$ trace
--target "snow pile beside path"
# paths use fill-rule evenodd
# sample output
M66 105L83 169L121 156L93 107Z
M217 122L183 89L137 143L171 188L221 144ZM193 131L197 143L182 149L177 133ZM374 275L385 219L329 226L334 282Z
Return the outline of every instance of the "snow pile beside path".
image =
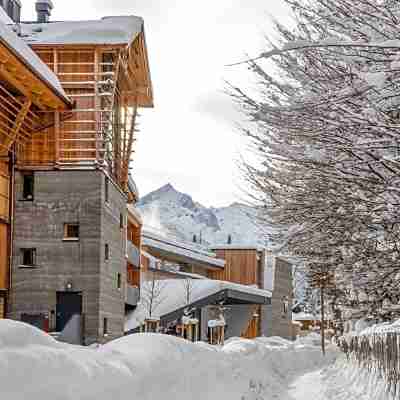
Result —
M373 377L367 370L361 370L357 364L349 363L344 357L340 357L336 363L332 366L325 368L321 371L312 372L304 375L292 383L290 393L295 400L308 400L311 398L315 400L394 400L395 398L387 393L383 380L377 377Z
M280 338L259 338L255 340L231 339L222 349L204 344L194 344L179 338L153 334L138 334L125 337L95 349L56 343L45 334L34 328L17 322L0 321L0 380L1 394L8 400L38 399L43 400L83 400L90 399L103 400L128 398L146 400L188 400L262 400L267 399L294 400L288 393L289 384L298 376L308 371L312 371L332 363L337 354L331 347L325 360L321 355L320 349L311 343L292 343Z

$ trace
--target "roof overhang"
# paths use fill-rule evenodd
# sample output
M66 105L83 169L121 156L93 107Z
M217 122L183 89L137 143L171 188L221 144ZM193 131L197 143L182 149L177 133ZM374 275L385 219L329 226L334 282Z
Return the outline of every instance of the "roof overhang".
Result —
M53 89L49 82L39 76L38 72L28 65L12 47L4 40L0 37L0 75L1 79L7 82L17 89L23 95L31 100L40 110L65 110L71 107L72 103L67 97L63 97Z
M128 48L128 68L131 78L136 85L130 94L128 91L125 95L128 99L131 98L132 103L144 108L150 108L154 107L153 90L150 70L149 65L149 60L144 30L144 27L142 31Z
M248 293L243 291L230 289L225 289L203 298L190 304L189 308L202 308L208 306L221 304L230 306L239 305L271 305L271 298L257 294ZM188 306L186 306L160 317L161 321L166 323L181 318Z
M185 264L197 266L209 270L223 270L225 265L225 260L215 258L202 253L196 252L196 250L192 249L187 246L171 243L166 240L151 238L143 234L143 245L148 248L149 253L155 257L168 261L180 264Z
M1 75L3 80L9 83L41 109L63 110L72 107L73 103L67 96L55 74L51 70L25 42L17 33L20 29L20 25L9 25L6 20L0 18L0 59Z

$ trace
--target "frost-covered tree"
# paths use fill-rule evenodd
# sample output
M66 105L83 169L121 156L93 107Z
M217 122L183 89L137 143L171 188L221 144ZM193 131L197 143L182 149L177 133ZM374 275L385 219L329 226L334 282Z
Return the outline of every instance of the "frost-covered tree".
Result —
M145 274L144 272L145 278L141 288L141 294L140 301L142 305L146 312L146 318L152 319L157 315L156 312L161 303L166 300L165 290L166 288L166 284L164 280L160 279L159 274L155 271L147 271Z
M400 41L399 36L400 2L385 0L286 0L295 17L295 25L289 28L276 21L275 26L278 39L269 40L269 48L257 57L246 62L258 81L259 93L251 93L236 87L232 87L232 96L241 106L250 121L242 131L251 142L255 155L252 161L243 163L243 169L255 203L261 208L263 221L276 227L276 233L269 236L291 254L304 260L305 267L311 274L321 271L334 272L338 297L336 301L344 307L358 307L368 313L381 313L384 302L397 304L399 300L394 282L399 278L400 166L399 150L400 144Z

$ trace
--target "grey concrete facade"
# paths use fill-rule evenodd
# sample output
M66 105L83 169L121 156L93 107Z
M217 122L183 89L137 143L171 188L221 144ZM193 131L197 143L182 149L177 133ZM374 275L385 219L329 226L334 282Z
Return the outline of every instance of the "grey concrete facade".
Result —
M51 331L55 329L57 292L64 292L68 290L82 294L82 314L84 343L103 342L116 338L123 334L126 275L126 198L109 179L108 203L105 198L106 176L101 170L58 171L34 171L34 201L22 201L23 176L21 172L16 172L16 189L15 222L12 274L12 287L10 296L9 317L20 321L22 314L43 314L48 316L48 324ZM32 268L23 268L22 253L23 248L36 248L36 266ZM64 236L64 227L65 223L79 223L79 240L66 240ZM109 260L105 259L105 244L109 245ZM104 335L104 321L106 317L108 333ZM124 223L124 229L120 227L121 213ZM121 287L117 288L120 280Z
M292 321L292 313L291 313L293 298L293 288L292 265L284 260L268 254L269 259L266 264L266 268L272 268L272 272L267 274L267 276L273 277L273 287L271 305L261 306L261 334L268 337L275 336L279 336L290 340L293 338Z

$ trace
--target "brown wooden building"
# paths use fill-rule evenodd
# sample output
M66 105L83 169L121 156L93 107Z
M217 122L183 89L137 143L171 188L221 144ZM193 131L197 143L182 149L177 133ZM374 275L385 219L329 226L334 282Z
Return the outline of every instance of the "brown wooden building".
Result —
M127 209L127 204L134 204L139 196L129 172L136 139L139 107L153 107L153 97L143 22L142 18L131 16L107 17L99 20L51 22L50 18L52 2L38 0L36 6L38 13L38 22L25 22L18 25L21 46L30 51L26 61L34 61L32 65L25 65L25 70L8 55L0 60L7 68L0 68L0 73L8 80L4 87L12 97L7 101L11 110L15 110L15 118L5 112L5 117L15 122L16 129L12 128L4 137L0 122L0 137L4 149L10 150L14 161L10 188L2 190L3 203L11 196L13 223L6 234L9 238L12 233L11 267L9 275L12 280L8 310L10 318L28 322L48 331L57 332L61 340L87 344L111 340L123 334L125 307L133 297L128 284L130 277L129 263L135 255L131 243L140 247L140 222ZM9 165L1 169L4 180L8 181Z
M14 182L15 163L30 144L34 136L40 134L46 127L53 128L55 124L54 113L69 110L72 106L72 102L66 95L54 74L37 56L11 28L12 21L0 6L0 319L5 316L8 291L11 282L10 263L12 258L11 247L11 241L13 236ZM18 3L10 3L8 10L12 15L19 16Z

